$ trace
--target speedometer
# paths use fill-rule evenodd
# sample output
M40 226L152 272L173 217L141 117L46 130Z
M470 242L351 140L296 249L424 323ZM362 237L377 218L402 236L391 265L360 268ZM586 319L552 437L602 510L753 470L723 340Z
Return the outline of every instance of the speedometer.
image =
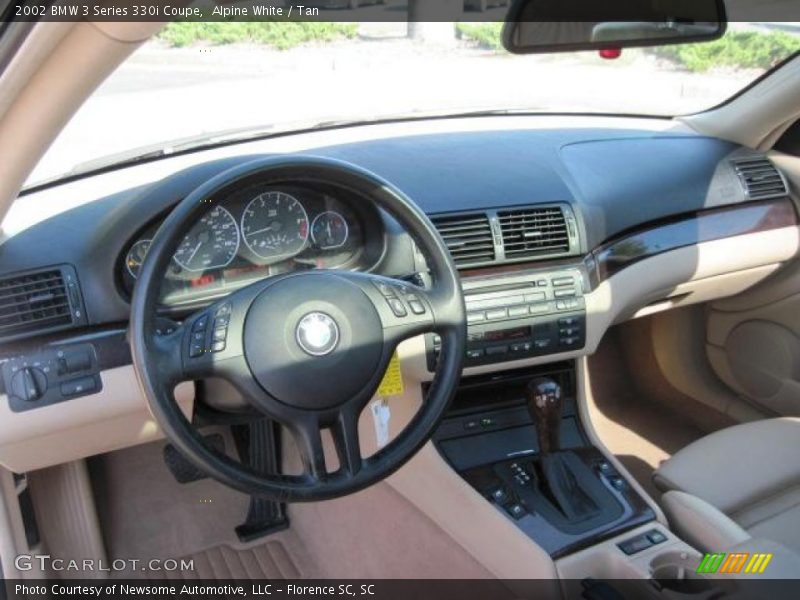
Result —
M239 248L239 233L236 221L229 211L219 205L204 215L194 226L184 238L174 256L174 260L182 267L189 271L200 272L205 270L225 267L231 263Z
M270 259L293 256L302 251L307 243L309 232L309 222L307 214L301 203L295 197L283 192L267 192L256 197L245 208L241 222L242 235L247 246L253 253L263 259Z

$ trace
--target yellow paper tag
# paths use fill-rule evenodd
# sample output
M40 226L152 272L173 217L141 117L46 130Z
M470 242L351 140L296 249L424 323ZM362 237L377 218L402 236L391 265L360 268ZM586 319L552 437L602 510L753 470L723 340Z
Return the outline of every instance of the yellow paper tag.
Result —
M402 395L404 392L404 387L398 353L395 351L390 361L385 374L377 392L377 396L385 397Z

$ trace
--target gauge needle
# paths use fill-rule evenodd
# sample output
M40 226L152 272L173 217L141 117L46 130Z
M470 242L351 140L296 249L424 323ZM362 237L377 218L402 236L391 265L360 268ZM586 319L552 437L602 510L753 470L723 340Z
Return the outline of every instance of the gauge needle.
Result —
M187 261L187 264L191 262L201 247L202 245L202 241L200 241L195 248Z
M280 224L277 222L273 222L268 226L258 230L251 232L246 233L244 237L249 237L265 232L270 231L274 231L280 229Z

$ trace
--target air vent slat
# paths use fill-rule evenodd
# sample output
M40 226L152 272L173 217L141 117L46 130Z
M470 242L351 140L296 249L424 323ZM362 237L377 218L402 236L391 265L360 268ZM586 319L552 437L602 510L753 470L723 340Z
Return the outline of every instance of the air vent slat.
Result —
M558 208L534 208L498 212L498 218L500 223L506 257L510 259L517 259L532 256L540 257L544 255L557 255L569 252L570 248L570 241L566 221L562 210Z
M495 261L495 255L494 240L489 219L485 213L473 213L462 215L449 215L434 217L432 220L448 248L457 267L476 266L490 264Z
M759 157L737 160L733 161L733 166L743 185L748 199L755 200L762 200L783 197L789 194L784 180L779 172L769 159Z
M37 332L41 329L73 324L73 317L66 285L62 271L56 269L6 278L0 281L0 336L20 335Z

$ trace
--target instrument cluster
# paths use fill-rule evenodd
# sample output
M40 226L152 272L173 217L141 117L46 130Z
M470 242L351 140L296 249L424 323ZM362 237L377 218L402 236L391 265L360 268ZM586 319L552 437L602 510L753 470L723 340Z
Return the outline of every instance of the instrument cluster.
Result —
M305 269L335 269L370 270L381 258L385 244L381 217L371 205L340 190L293 186L262 186L254 185L233 193L212 205L183 238L174 255L162 286L162 303L167 306L193 305L219 297L264 277ZM120 269L123 288L131 295L140 269L161 220L157 219L145 228L126 248Z

